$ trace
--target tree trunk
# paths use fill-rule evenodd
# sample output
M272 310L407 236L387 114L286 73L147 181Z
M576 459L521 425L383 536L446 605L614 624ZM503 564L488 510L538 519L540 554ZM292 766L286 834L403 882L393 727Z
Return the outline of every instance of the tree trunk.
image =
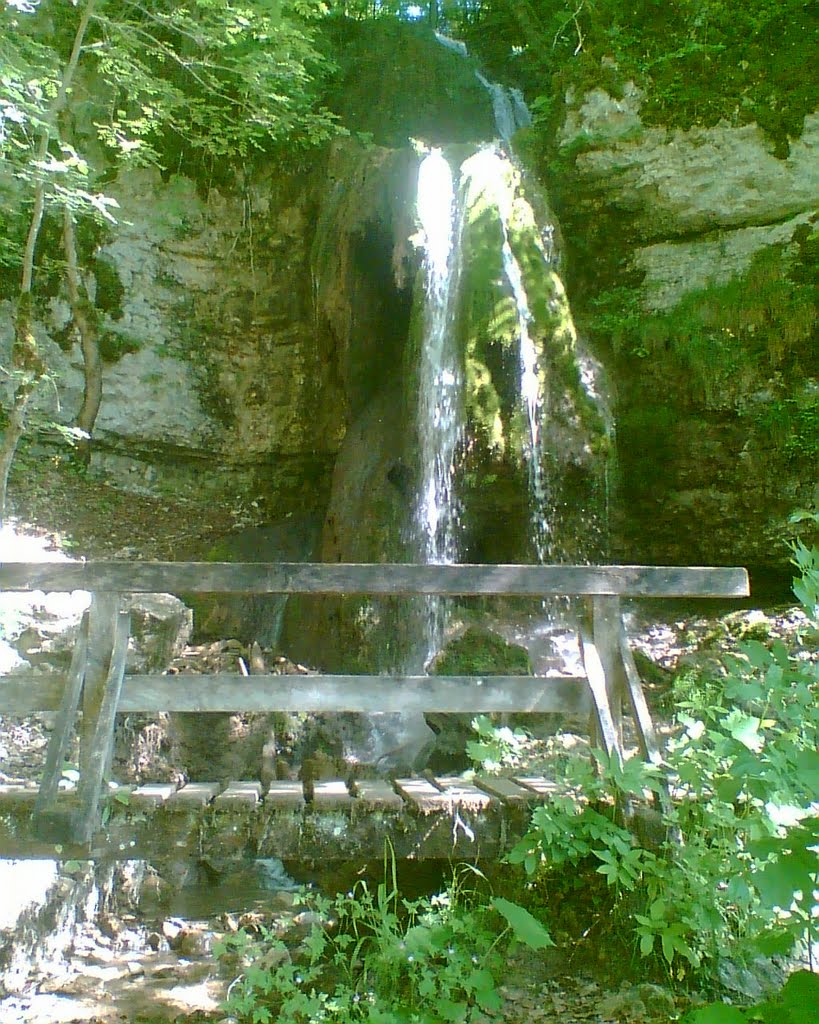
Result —
M38 351L32 328L32 310L31 297L35 252L45 208L45 183L40 179L35 188L33 209L25 246L15 321L15 338L12 353L12 369L19 380L7 426L0 444L0 525L5 520L9 474L19 441L25 431L26 415L29 402L40 380L46 372L46 367ZM46 121L41 128L35 160L42 163L47 159L49 146L59 115L65 108L81 53L83 41L97 0L87 0L75 36L70 58L64 70L59 89L51 105Z
M73 321L79 332L84 364L84 394L83 403L76 418L76 426L89 436L80 439L78 446L82 459L86 464L90 459L90 443L102 396L102 363L99 350L96 312L89 300L81 281L78 264L73 213L65 206L63 240L66 257L66 279Z

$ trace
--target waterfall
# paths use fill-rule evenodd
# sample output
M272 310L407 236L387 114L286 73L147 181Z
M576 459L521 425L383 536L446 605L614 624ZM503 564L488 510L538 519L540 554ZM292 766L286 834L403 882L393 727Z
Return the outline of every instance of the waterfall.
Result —
M421 462L421 483L417 514L421 535L422 557L428 563L447 564L453 562L457 554L455 530L457 522L457 502L453 487L454 461L463 426L461 408L462 373L453 329L459 272L461 218L458 211L451 167L440 150L434 149L421 161L418 177L417 213L421 226L420 239L424 254L425 311L419 375L418 431ZM431 599L429 603L426 661L438 651L443 638L445 614L441 600Z
M482 149L464 164L464 172L482 193L491 197L498 214L502 236L501 256L503 272L514 302L518 351L518 394L525 418L527 438L523 453L528 470L533 540L538 561L545 562L552 556L547 489L543 471L543 449L541 424L544 408L544 402L537 348L532 333L533 315L531 311L522 269L511 243L511 229L515 213L514 201L515 191L510 175L516 173L512 165L493 146ZM548 258L542 247L540 236L535 233L536 246L544 260L544 274L548 267Z
M504 271L513 294L517 311L520 372L520 397L525 409L529 428L529 442L526 454L532 507L533 539L539 563L545 562L553 555L544 476L540 426L543 402L538 371L537 353L530 330L533 319L530 309L520 265L510 244L509 227L512 214L512 192L501 186L504 176L500 155L492 151L485 151L489 176L493 179L503 235L502 255ZM520 90L516 88L507 88L486 78L479 70L475 76L490 96L498 134L513 162L517 165L511 140L517 129L531 126L531 115ZM553 254L553 225L547 224L538 235L538 246L546 266L551 265ZM436 38L440 44L467 57L467 47L461 42L436 33Z
M479 81L489 93L492 103L496 126L501 139L511 152L511 138L519 128L531 126L531 116L522 94L520 90L515 88L508 89L498 83L490 81L481 72L475 71L476 76Z

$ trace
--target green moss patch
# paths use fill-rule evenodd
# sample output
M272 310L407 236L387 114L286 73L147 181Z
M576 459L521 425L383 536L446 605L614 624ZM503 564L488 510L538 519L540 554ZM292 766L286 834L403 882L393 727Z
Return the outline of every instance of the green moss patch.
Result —
M496 633L476 627L470 627L460 636L450 642L434 661L433 675L531 675L532 669L528 651L523 647L508 642Z

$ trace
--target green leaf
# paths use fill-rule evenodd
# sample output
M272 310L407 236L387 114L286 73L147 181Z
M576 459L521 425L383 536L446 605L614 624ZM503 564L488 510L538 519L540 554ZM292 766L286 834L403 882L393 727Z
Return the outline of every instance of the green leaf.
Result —
M784 986L778 1000L784 1010L790 1011L794 1024L798 1021L802 1024L819 1024L819 975L806 970L796 972L789 977Z
M771 907L779 907L784 910L789 909L797 892L808 893L812 891L819 866L815 852L805 849L796 849L788 852L780 853L776 861L766 865L754 876L754 882L764 903Z
M760 719L754 716L748 715L735 708L726 718L724 722L725 727L733 738L747 748L758 753L764 745L764 739L759 735Z
M720 1003L716 1003L708 1006L699 1008L684 1018L684 1024L747 1024L747 1019L743 1013L735 1007Z
M555 945L546 928L524 908L517 904L500 897L495 897L490 904L495 909L505 918L512 929L517 939L533 949L542 949Z
M796 768L798 779L809 791L815 799L819 794L819 752L812 750L803 750L796 756Z

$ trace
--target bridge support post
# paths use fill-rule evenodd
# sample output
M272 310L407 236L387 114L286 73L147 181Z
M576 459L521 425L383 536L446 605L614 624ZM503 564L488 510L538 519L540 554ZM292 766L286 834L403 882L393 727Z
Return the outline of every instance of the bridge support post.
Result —
M114 593L94 594L89 615L89 634L87 663L83 701L83 720L81 733L80 776L78 788L79 810L72 829L74 840L87 843L98 824L99 804L104 778L110 766L114 741L115 718L123 681L130 628L130 613L120 611L121 595Z
M622 625L620 598L616 596L594 596L593 601L593 638L603 669L606 691L614 725L618 748L622 751L623 741L623 701L626 679L621 655L620 640Z
M73 654L65 687L47 752L45 768L33 814L33 823L35 834L46 834L51 828L50 817L52 813L62 773L62 766L68 751L76 721L87 667L88 636L89 630L89 613L85 612L82 619Z

